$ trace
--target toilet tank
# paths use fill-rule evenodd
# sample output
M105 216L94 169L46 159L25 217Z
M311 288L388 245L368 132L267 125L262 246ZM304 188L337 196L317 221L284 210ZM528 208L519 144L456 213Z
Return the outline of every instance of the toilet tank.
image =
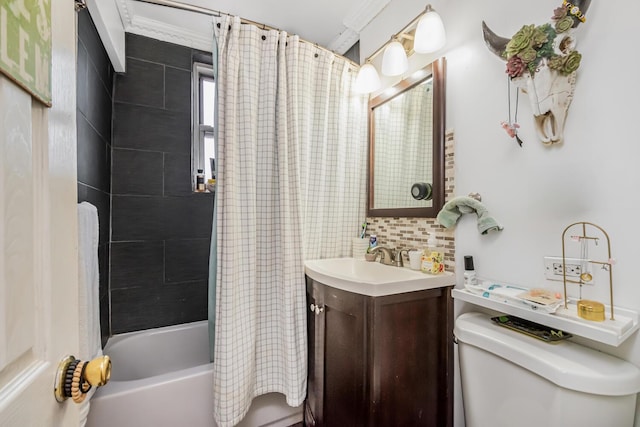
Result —
M640 370L629 362L568 341L563 341L552 344L538 340L495 324L488 315L479 313L466 313L456 319L454 333L457 339L466 427L584 427L599 426L632 427L634 420L636 395L640 390Z

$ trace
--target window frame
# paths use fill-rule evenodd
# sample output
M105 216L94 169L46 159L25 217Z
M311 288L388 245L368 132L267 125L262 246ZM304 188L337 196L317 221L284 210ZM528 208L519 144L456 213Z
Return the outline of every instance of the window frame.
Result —
M210 135L215 138L215 127L203 124L201 115L202 107L201 79L205 78L213 80L215 85L213 66L210 64L199 62L194 62L192 70L192 124L191 181L192 191L196 191L196 175L198 169L206 170L204 155L205 155L205 136ZM205 182L211 177L205 176Z

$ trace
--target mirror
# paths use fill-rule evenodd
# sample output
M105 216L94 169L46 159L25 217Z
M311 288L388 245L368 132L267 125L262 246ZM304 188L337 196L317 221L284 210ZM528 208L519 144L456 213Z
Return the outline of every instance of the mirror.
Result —
M369 158L368 201L367 216L390 217L435 217L444 204L444 163L445 91L445 59L441 58L369 101Z

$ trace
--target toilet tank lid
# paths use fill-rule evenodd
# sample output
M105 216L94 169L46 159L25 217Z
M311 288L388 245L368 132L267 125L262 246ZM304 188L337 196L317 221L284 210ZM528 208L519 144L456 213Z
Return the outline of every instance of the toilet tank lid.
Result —
M564 388L597 395L620 396L638 393L640 389L640 370L629 362L584 346L566 340L554 344L550 344L500 326L491 321L488 315L481 313L464 313L455 320L454 333L459 343L471 345L492 353L524 368Z

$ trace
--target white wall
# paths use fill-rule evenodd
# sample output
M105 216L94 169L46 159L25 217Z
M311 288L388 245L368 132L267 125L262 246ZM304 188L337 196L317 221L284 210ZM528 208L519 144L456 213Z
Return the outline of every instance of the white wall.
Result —
M519 130L524 143L522 149L500 128L500 122L507 119L507 83L503 62L487 50L482 38L481 21L485 20L496 33L509 38L524 24L541 24L547 22L560 1L544 0L531 2L517 1L432 0L432 5L441 15L447 28L448 44L438 55L447 57L447 128L455 131L456 195L480 192L487 208L505 227L504 231L484 236L477 234L475 220L470 216L463 217L455 230L458 283L462 282L462 255L473 255L479 276L530 287L544 285L542 256L561 254L561 233L566 226L577 221L591 221L601 226L610 234L613 256L618 262L614 269L614 304L640 311L640 285L637 281L640 229L640 201L633 192L640 181L640 143L636 125L638 119L637 96L640 92L640 82L635 76L639 61L634 48L639 38L635 32L640 3L618 1L592 2L585 22L577 31L577 49L583 54L575 94L565 129L565 144L548 148L537 141L527 96L520 96ZM361 34L361 54L363 60L425 8L425 2L416 0L394 0ZM640 334L636 333L617 348L587 341L582 342L640 366ZM602 280L589 290L591 298L608 303L608 282ZM429 62L433 57L424 55L412 58L412 69ZM640 412L636 411L636 426L640 426ZM457 310L474 309L468 306Z

